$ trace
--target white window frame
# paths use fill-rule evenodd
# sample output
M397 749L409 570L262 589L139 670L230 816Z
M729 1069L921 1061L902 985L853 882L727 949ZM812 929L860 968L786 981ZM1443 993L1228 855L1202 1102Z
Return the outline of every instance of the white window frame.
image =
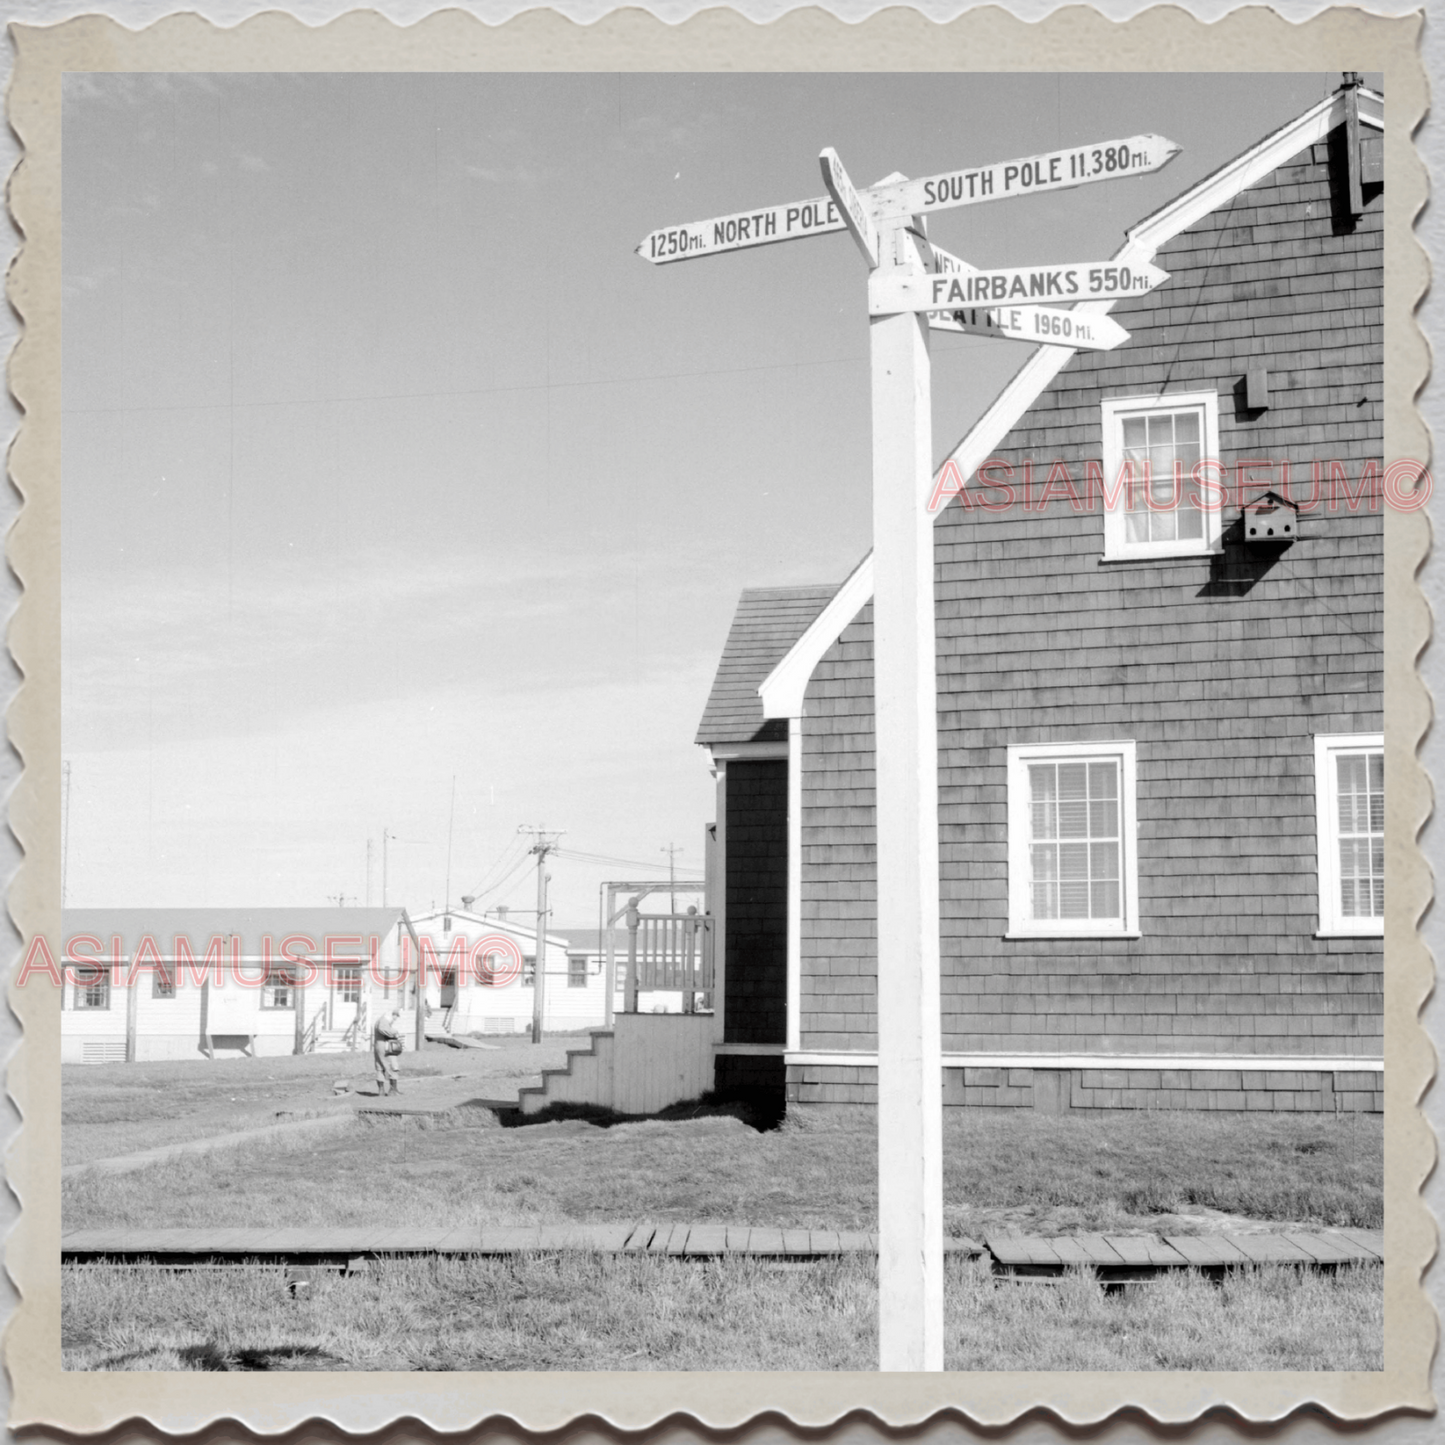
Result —
M1136 798L1136 744L1132 739L1100 742L1058 742L1009 746L1007 751L1009 938L1139 937L1138 886L1138 840ZM1028 765L1037 762L1089 760L1107 757L1116 759L1120 765L1122 918L1115 920L1037 920L1030 917L1031 881L1030 851L1031 829Z
M1345 917L1340 911L1340 890L1336 756L1342 752L1376 751L1384 753L1383 733L1363 734L1315 734L1316 834L1319 895L1319 923L1317 937L1382 937L1384 930L1384 917Z
M1201 434L1202 461L1219 461L1218 392L1201 391L1108 399L1101 403L1103 430L1102 459L1105 487L1111 491L1118 482L1123 459L1122 431L1124 418L1200 407L1204 413ZM1222 549L1223 505L1203 509L1203 538L1143 543L1128 541L1126 528L1127 490L1112 507L1106 507L1104 522L1104 561L1213 555ZM1184 480L1184 494L1203 490L1189 477Z

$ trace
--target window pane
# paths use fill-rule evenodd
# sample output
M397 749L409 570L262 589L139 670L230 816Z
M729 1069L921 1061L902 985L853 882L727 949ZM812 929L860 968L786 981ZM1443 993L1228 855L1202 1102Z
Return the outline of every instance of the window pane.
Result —
M1335 760L1336 812L1340 866L1339 893L1341 917L1383 917L1383 882L1384 862L1383 839L1383 752L1338 753Z
M1029 770L1032 808L1032 836L1036 839L1054 838L1058 836L1056 780L1056 769L1054 765L1031 766Z
M1146 419L1140 417L1128 417L1123 420L1123 444L1126 449L1135 449L1145 447L1147 443Z
M1181 444L1193 443L1197 445L1200 439L1200 413L1196 411L1174 413L1175 440Z
M1031 812L1031 916L1036 919L1117 919L1122 916L1120 774L1117 760L1104 759L1029 765Z
M1201 540L1204 536L1202 512L1184 502L1180 507L1177 514L1178 531L1180 538Z

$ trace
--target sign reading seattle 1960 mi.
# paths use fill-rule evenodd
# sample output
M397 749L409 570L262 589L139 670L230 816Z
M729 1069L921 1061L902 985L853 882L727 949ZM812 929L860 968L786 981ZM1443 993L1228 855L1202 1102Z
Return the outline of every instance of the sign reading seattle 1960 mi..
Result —
M875 273L868 281L870 315L946 311L958 308L1012 302L1018 303L1087 300L1114 300L1147 293L1168 279L1168 274L1151 264L1137 262L1130 265L1098 263L1028 266L945 274Z
M1109 316L1040 306L1015 306L987 308L963 308L928 315L930 328L934 329L1094 350L1111 350L1129 339L1129 333Z

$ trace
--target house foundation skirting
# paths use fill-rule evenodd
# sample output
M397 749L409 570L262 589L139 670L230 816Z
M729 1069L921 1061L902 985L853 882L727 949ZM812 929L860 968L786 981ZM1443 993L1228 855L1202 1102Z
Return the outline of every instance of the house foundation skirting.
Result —
M1383 1071L1380 1062L1365 1059L1344 1061L1240 1060L1233 1067L1189 1061L1099 1061L1103 1066L1083 1067L1074 1062L952 1064L946 1055L942 1073L943 1103L950 1107L1029 1108L1051 1113L1149 1109L1382 1114L1383 1110ZM785 1070L788 1107L877 1104L876 1062L813 1061L789 1059Z

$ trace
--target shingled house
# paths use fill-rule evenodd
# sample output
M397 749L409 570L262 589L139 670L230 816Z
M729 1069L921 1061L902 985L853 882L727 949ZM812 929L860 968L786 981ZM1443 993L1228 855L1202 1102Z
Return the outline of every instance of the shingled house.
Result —
M1039 346L939 474L935 522L945 1102L957 1105L1058 1108L1381 1109L1383 965L1383 384L1381 96L1347 86L1130 229L1119 261L1152 260L1171 275L1159 289L1111 308L1132 338L1112 353ZM839 587L745 592L699 732L718 774L719 1084L785 1082L789 1104L872 1101L876 1074L876 872L869 558Z

